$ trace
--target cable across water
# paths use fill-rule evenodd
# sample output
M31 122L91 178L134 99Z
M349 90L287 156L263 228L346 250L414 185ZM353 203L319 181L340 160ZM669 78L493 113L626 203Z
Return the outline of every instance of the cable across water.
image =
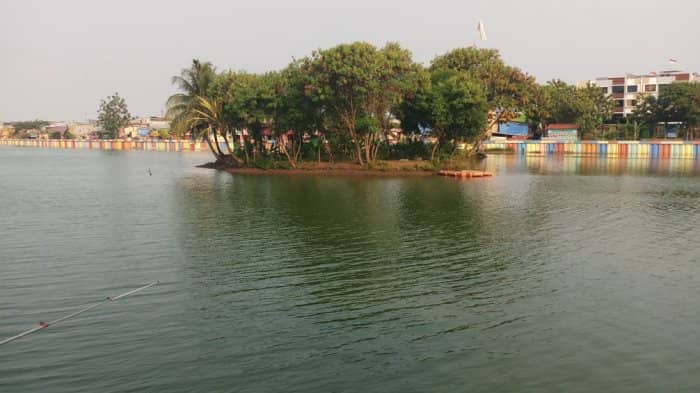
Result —
M153 281L153 282L138 288L126 292L114 297L108 297L103 301L91 304L72 313L52 321L48 322L40 322L38 326L25 331L13 336L0 341L0 345L6 344L13 341L49 327L50 326L55 325L66 320L103 305L123 298L133 294L151 287L159 283L159 281Z

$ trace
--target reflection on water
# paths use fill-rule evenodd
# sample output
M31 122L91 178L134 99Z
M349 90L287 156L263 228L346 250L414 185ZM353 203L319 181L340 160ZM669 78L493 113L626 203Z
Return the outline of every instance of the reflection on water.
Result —
M700 184L693 177L697 169L673 160L643 166L577 158L491 156L479 164L497 174L486 179L238 176L193 168L196 158L176 154L0 151L0 164L14 176L0 176L0 203L14 208L0 211L3 235L0 239L0 335L7 336L48 315L60 315L97 294L122 292L122 288L154 277L164 282L153 291L0 350L0 392L157 391L324 392L333 391L432 392L477 391L697 391L699 359L694 348L699 320L696 309L698 263L693 234L699 223ZM53 169L55 176L41 182L42 175Z
M529 173L538 174L568 174L591 175L663 175L686 176L698 176L700 172L700 160L686 159L646 159L607 158L572 156L559 155L545 156L538 156L491 154L480 165L491 170L521 171L525 167Z

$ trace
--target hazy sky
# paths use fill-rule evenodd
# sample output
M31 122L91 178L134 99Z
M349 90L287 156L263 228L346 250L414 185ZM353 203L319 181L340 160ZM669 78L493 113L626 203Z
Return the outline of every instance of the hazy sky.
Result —
M161 115L166 97L174 92L169 79L196 58L211 61L220 69L241 69L254 72L283 68L294 57L303 57L315 49L360 40L378 45L394 40L412 51L416 60L427 63L434 55L477 42L476 24L480 18L485 24L488 40L477 45L499 49L505 60L537 77L541 82L554 78L575 82L600 76L640 73L669 68L668 58L678 58L677 68L700 72L700 2L693 0L538 0L408 1L356 0L352 1L312 0L285 1L277 0L238 1L190 0L0 0L0 121L32 119L79 120L95 116L100 99L118 91L126 100L133 115Z

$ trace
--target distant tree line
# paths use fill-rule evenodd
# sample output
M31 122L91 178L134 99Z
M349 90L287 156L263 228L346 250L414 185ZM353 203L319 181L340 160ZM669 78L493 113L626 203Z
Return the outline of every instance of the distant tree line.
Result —
M43 120L36 119L31 121L23 121L13 122L12 125L15 132L19 132L29 130L40 130L44 127L49 125L50 122Z

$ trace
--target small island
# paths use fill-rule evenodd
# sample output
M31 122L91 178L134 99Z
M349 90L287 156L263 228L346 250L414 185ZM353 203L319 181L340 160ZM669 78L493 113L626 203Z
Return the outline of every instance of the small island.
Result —
M445 169L461 170L473 168L475 161L485 157L482 144L500 122L510 121L528 114L537 123L544 121L531 104L534 96L541 88L532 76L504 62L497 50L472 47L455 49L434 59L428 67L414 61L410 52L393 42L379 48L365 42L355 42L313 52L310 56L294 61L282 70L257 74L240 71L218 71L212 63L196 60L172 80L180 91L167 100L167 117L172 123L172 130L182 137L205 141L216 161L203 166L238 173L326 174L331 173L385 175L429 175ZM581 98L598 104L585 111L612 112L612 104L599 89L590 86L582 90Z

